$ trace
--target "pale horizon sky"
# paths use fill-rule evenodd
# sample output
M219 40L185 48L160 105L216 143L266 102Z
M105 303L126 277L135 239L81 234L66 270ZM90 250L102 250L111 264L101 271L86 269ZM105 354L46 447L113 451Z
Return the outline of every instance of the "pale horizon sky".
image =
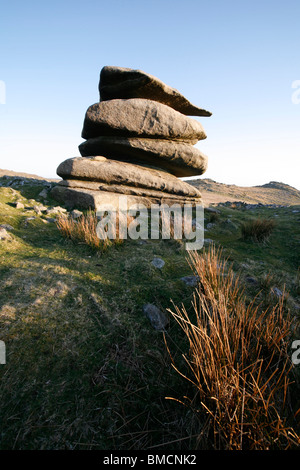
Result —
M118 0L102 1L54 0L50 2L12 0L1 4L0 31L0 168L31 173L50 178L57 177L56 169L63 160L79 155L78 146L83 140L81 134L84 116L88 107L99 100L98 87L100 70L106 65L115 65L144 70L177 89L196 105L212 111L212 117L193 118L201 122L207 134L207 139L195 145L208 156L208 170L199 178L210 178L219 182L244 186L260 185L273 181L279 181L300 189L300 69L299 62L300 30L299 26L300 4L298 0L279 1L275 0L212 0L208 1L196 0Z

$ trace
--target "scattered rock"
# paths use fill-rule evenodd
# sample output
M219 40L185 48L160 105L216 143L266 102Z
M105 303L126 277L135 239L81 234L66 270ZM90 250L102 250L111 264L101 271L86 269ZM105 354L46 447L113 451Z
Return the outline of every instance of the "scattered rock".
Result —
M11 231L15 229L11 226L12 225L7 224L0 224L0 228L4 228L6 230Z
M59 206L55 206L55 207L47 209L46 212L46 214L50 215L53 214L65 214L67 211L68 210Z
M11 240L12 238L10 234L5 228L1 227L0 228L0 240Z
M205 238L204 240L204 244L207 244L214 243L214 240L213 240L209 238Z
M144 313L150 321L153 328L160 331L164 331L167 327L169 323L169 320L166 314L153 304L147 303L149 304L144 305L143 307L143 311Z
M249 269L250 268L249 264L245 263L241 263L241 267L245 269Z
M46 188L44 188L38 195L38 197L45 199L47 198L48 194L48 192Z
M42 205L39 205L37 206L40 211L43 212L45 212L49 209L47 207L41 204Z
M34 211L39 215L43 214L42 213L41 208L39 206L35 205L33 208Z
M282 298L283 293L279 288L275 287L273 287L271 291L273 294L280 298L281 296Z
M153 259L152 264L155 267L159 269L162 269L165 264L165 262L160 258L157 257Z
M259 284L258 283L257 279L253 278L255 277L250 276L246 276L245 280L250 284L255 285Z
M206 231L206 229L202 227L204 226L198 221L197 220L195 217L192 221L192 227L197 229L201 229L205 231ZM203 223L205 220L204 218Z
M188 286L192 287L196 287L199 281L199 276L191 275L187 276L185 276L181 278L180 279Z
M24 222L24 227L27 228L30 221L31 222L33 220L34 220L37 218L34 216L30 217L27 217Z
M220 211L218 209L211 207L206 207L205 210L205 212L208 212L216 214L220 214Z
M84 213L78 210L74 209L75 210L72 210L70 214L73 219L76 219L82 216L83 214Z
M17 203L14 203L14 207L17 209L24 209L24 207L25 207L23 203L19 202L15 202Z

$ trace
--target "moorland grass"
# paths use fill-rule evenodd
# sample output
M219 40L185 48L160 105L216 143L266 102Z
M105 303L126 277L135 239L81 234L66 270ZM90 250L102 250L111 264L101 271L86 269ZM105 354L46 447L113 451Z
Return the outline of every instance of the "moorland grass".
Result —
M166 240L126 240L121 244L113 244L105 251L95 249L86 243L65 238L55 224L30 209L18 210L11 203L20 198L28 208L38 201L39 187L26 183L20 188L0 188L0 222L12 225L12 241L0 243L0 306L1 338L7 345L7 364L0 366L0 449L133 449L190 450L200 446L201 429L210 430L218 428L206 409L200 420L189 407L183 407L165 397L194 397L195 389L193 383L184 380L174 370L161 332L153 330L142 310L144 303L153 303L164 311L172 305L184 305L190 319L194 316L193 299L194 289L184 284L180 278L193 272L186 258L184 244ZM264 299L269 304L270 291L275 285L284 292L284 283L290 294L288 299L285 293L281 301L284 313L289 311L294 320L299 320L299 287L297 245L300 233L296 222L298 216L291 208L269 209L262 208L250 213L239 209L221 208L213 228L205 235L216 240L233 266L234 272L239 273L249 302L254 298L260 304ZM241 239L240 224L252 217L274 217L277 213L277 223L266 245ZM189 345L181 328L170 314L170 327L165 333L168 346L178 370L188 367L184 357L189 357ZM299 392L296 384L288 392L286 401L296 409ZM209 431L208 438L202 440L201 447L212 448L216 445ZM162 269L154 268L151 262L157 255L166 262ZM244 274L255 276L258 284L249 286L244 280ZM248 443L245 425L242 434L244 447ZM58 205L50 197L47 206ZM218 286L211 275L211 286ZM25 223L29 215L37 218ZM273 278L263 279L270 271ZM238 433L236 425L234 443ZM233 223L226 223L229 216Z
M289 423L288 416L297 425L296 415L300 413L300 409L293 409L290 400L290 387L295 378L293 365L290 358L291 322L289 315L285 315L282 300L270 309L262 309L253 302L247 303L237 277L221 256L221 251L212 247L203 256L195 252L190 253L191 267L199 278L199 286L194 294L193 305L193 315L187 312L186 307L177 307L170 311L183 330L189 345L189 353L185 357L188 367L186 375L182 374L173 359L173 368L194 386L194 395L176 400L182 402L194 412L201 424L197 443L200 448L213 448L219 450L263 450L297 448L300 443L300 436Z
M259 218L247 221L242 224L241 227L242 238L245 240L252 240L256 242L265 242L269 238L275 227L275 223L274 219L264 219Z

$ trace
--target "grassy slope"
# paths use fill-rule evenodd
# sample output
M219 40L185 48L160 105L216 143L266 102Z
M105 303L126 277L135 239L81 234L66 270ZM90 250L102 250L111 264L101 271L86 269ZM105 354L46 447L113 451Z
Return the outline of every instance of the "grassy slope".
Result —
M1 449L134 449L155 447L162 449L182 449L193 448L194 442L192 436L195 431L189 412L174 402L165 400L165 396L180 397L186 393L186 385L170 366L170 360L165 347L162 333L154 330L142 311L142 305L150 301L163 309L182 302L190 306L193 289L185 285L179 278L190 273L184 246L174 241L149 241L145 244L130 240L100 256L84 245L76 245L62 238L54 223L44 223L33 211L16 209L10 203L23 196L26 207L29 199L36 198L43 186L27 184L18 189L0 188L0 223L7 223L13 226L13 240L0 242L0 272L1 302L0 307L1 337L7 346L7 364L0 366L0 394L1 398L0 421ZM261 208L250 211L220 206L220 215L211 229L206 232L206 237L214 239L224 247L224 252L244 280L251 275L257 283L244 284L250 296L263 288L262 300L276 300L269 291L275 286L282 290L285 283L291 294L286 304L298 319L300 298L298 259L300 237L299 220L300 216L295 207L273 209ZM262 246L241 240L239 228L241 221L258 215L274 217L276 213L277 226L268 243ZM166 337L172 351L180 359L186 341L172 320ZM150 264L155 255L164 258L165 265L161 271ZM25 226L25 218L32 215L37 217ZM268 271L273 276L266 278Z

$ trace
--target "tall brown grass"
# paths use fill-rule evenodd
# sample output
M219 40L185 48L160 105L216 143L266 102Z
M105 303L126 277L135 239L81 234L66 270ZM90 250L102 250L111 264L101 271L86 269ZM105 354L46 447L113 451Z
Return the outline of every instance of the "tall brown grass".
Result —
M69 216L62 215L57 218L56 224L63 236L70 239L75 242L83 243L97 250L103 251L114 244L120 244L124 241L119 236L118 223L116 227L116 232L111 239L105 236L104 232L103 230L100 238L98 235L96 229L99 221L94 211L90 210L86 213L76 219Z
M256 219L247 221L243 223L241 227L242 237L245 240L251 240L257 242L265 242L270 236L274 229L275 225L275 221L272 219L264 219L258 218Z
M261 310L253 302L247 303L246 298L232 269L222 257L221 251L211 247L207 253L189 252L189 263L195 274L199 276L199 285L194 294L192 312L188 313L184 306L169 311L181 327L188 341L189 353L185 358L189 373L179 371L173 359L173 368L192 384L193 396L178 401L192 408L200 420L202 429L197 438L198 447L234 450L249 449L253 450L286 449L300 444L299 434L288 424L287 415L290 409L289 392L292 379L293 367L288 352L291 330L291 319L284 314L282 302L270 309Z

